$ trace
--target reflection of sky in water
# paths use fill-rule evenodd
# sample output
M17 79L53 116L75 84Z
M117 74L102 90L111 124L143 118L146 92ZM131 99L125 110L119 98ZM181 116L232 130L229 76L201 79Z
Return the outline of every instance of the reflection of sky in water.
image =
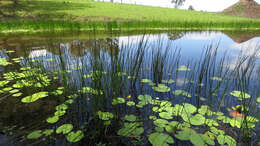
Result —
M252 39L245 42L241 43L234 42L231 38L224 34L220 32L190 32L185 34L180 38L175 39L177 40L170 40L171 45L173 50L175 48L180 48L181 50L181 57L183 61L185 60L185 62L181 62L183 63L187 63L186 61L197 60L201 57L201 55L206 49L208 47L212 44L215 48L218 46L218 59L220 59L224 54L226 52L229 58L230 65L232 66L233 65L231 64L236 62L237 57L241 55L241 53L244 55L252 55L257 48L260 49L260 37L256 37ZM143 38L148 40L150 44L155 44L158 42L158 38L161 38L164 45L168 43L169 40L167 34L162 34L158 35L148 35ZM119 42L124 44L131 43L138 43L138 41L142 38L141 34L140 36L120 37ZM259 58L260 56L259 51L257 55ZM257 63L259 63L259 59L257 59Z

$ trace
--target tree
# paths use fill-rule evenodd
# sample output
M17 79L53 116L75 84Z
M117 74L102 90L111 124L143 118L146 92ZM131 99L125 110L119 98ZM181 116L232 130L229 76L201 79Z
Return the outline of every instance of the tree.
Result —
M186 1L184 0L172 0L171 3L173 3L175 8L177 8L182 5L184 5L182 4Z
M192 10L193 12L194 9L192 5L190 5L188 9L188 10Z

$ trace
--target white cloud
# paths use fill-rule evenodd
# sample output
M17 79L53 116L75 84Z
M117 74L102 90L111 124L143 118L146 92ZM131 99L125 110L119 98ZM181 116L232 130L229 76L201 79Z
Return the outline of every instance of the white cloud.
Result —
M196 32L192 32L187 34L183 37L186 39L191 40L212 40L218 37L218 36L222 36L223 34L219 32L203 32L199 33L201 32L194 33Z

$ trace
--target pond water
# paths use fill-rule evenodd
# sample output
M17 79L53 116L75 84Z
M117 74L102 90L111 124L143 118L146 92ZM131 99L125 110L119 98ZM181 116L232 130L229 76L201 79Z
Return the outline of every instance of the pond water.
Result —
M192 31L178 32L128 33L106 33L68 32L60 34L43 34L31 35L27 34L7 35L0 36L0 69L1 73L0 86L0 145L35 145L39 144L56 145L182 145L213 145L217 144L238 145L259 145L260 91L260 32L246 32Z

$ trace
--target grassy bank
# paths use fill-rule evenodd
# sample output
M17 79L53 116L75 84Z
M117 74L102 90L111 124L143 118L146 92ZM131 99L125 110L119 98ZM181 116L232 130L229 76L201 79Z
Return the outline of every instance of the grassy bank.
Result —
M21 0L16 7L11 3L3 5L1 9L6 16L1 19L0 26L0 32L34 31L38 31L53 30L57 31L70 30L92 30L93 28L98 30L111 29L131 30L138 29L164 30L169 29L199 29L203 30L208 29L214 30L247 29L253 30L260 29L260 19L252 19L228 16L222 14L212 13L181 10L170 8L153 7L136 5L112 3L96 2L85 0L73 0L69 1L59 0L35 0L31 1Z

